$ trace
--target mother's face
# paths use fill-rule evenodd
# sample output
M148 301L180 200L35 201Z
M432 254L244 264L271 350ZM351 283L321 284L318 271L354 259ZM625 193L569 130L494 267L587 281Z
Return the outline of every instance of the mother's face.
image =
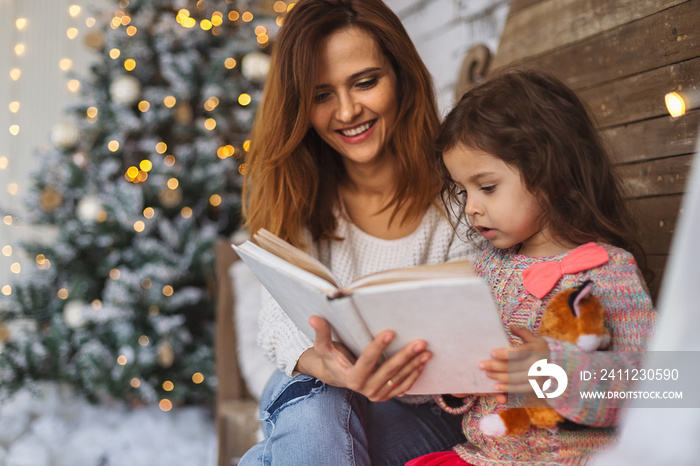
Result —
M314 93L314 101L311 114L311 124L321 138L349 162L361 164L375 162L384 157L384 148L396 119L398 106L397 97L397 78L389 60L384 56L373 38L361 28L349 27L337 31L327 37L321 44L318 61L318 71Z

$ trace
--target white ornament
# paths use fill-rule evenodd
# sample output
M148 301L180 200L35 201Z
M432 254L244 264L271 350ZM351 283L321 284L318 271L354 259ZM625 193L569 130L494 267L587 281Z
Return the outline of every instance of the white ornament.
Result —
M77 217L84 223L91 223L96 221L99 213L103 210L103 205L97 196L93 195L87 195L78 202L76 209L77 211Z
M80 131L72 122L66 121L57 124L52 127L50 139L54 145L62 149L69 149L76 146L79 140Z
M247 78L254 81L264 81L267 75L270 67L270 57L266 54L255 51L256 52L251 52L244 56L241 63L242 70L242 74Z
M87 308L87 304L80 300L73 300L66 303L63 310L64 321L69 327L75 329L83 327L87 322L85 314L85 309Z
M113 80L110 86L109 91L111 99L118 104L124 106L129 106L135 103L139 99L141 92L141 85L137 78L131 75L121 75Z

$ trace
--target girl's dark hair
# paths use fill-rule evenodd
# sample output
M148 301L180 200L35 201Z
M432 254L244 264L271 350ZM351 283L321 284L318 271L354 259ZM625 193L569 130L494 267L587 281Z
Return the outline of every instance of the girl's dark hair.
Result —
M443 122L437 142L439 172L443 180L443 198L454 198L455 184L445 166L441 155L459 144L486 152L517 168L527 189L537 197L544 212L547 225L555 236L580 244L598 240L633 252L642 270L646 269L645 257L636 235L637 229L623 196L622 185L615 172L606 146L591 117L587 107L570 88L554 77L540 70L505 70L465 93Z
M314 241L334 237L337 223L333 210L338 201L338 184L346 174L340 155L320 138L310 125L320 48L326 38L335 32L350 27L359 28L374 39L381 52L396 74L397 117L384 150L396 157L396 190L386 209L393 208L393 215L404 209L403 222L419 218L440 191L440 180L433 168L434 143L440 125L431 77L399 19L381 0L300 0L286 18L273 47L271 66L252 132L250 150L247 155L248 172L244 179L243 198L243 214L251 233L262 226L297 246L304 246L302 231L306 227L311 233Z

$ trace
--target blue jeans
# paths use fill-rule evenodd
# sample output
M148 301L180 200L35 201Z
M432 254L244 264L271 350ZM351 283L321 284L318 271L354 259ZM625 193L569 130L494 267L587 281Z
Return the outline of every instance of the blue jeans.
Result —
M448 414L432 403L417 405L408 404L393 400L385 402L371 402L357 392L328 385L312 377L303 375L291 378L277 370L267 383L261 398L261 422L265 439L253 447L240 459L239 466L264 465L325 465L334 466L355 465L398 466L415 457L432 452L447 450L464 439L461 430L461 417Z

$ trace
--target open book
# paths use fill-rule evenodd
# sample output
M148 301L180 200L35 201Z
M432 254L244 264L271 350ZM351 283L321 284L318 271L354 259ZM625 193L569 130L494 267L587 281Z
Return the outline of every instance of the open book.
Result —
M233 247L298 328L313 340L316 334L307 321L313 314L325 318L331 326L335 340L342 342L354 355L359 355L378 333L384 330L393 330L396 336L385 352L388 358L417 338L425 340L433 356L407 394L475 393L493 392L495 381L488 379L478 367L478 361L489 359L491 349L510 346L487 283L476 276L469 261L458 261L382 271L362 277L350 284L343 284L321 262L262 228L253 236L253 240Z

